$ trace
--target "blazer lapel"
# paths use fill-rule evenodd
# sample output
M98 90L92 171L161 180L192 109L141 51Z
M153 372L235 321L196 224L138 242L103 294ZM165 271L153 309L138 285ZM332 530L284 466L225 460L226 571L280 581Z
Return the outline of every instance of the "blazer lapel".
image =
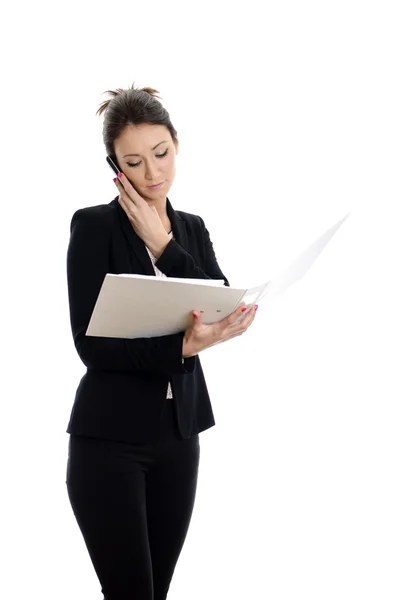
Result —
M186 229L186 223L184 219L174 210L167 196L166 203L166 211L171 223L174 239L177 243L185 249L188 250L188 241Z
M156 275L152 263L143 240L137 235L124 210L118 202L118 196L110 204L114 203L118 210L121 228L128 242L132 248L141 266L141 274L146 275ZM187 238L185 221L181 218L173 208L167 196L166 201L166 211L171 223L174 240L186 249L187 243Z

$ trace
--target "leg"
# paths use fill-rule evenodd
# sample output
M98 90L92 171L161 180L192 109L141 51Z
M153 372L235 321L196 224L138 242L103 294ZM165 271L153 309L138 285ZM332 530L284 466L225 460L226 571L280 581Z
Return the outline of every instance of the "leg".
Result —
M148 473L147 488L147 518L152 565L154 588L154 600L165 600L179 555L183 546L191 519L196 493L200 452L199 436L196 435L186 441L175 437L162 445L162 455L158 456L156 466Z
M142 600L153 600L153 587L152 568L147 528L145 483L146 473L140 462L131 460L131 449L127 450L126 444L76 436L71 436L67 472L67 489L72 507L102 588L105 600L131 600L135 598Z

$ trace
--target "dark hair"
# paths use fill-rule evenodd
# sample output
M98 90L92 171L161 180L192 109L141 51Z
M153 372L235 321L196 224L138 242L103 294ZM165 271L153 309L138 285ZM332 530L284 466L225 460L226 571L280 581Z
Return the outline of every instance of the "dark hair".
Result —
M109 93L113 98L104 101L100 106L96 113L99 117L105 111L103 127L103 139L107 154L114 156L114 142L122 132L127 125L154 124L162 125L166 126L169 131L175 143L177 140L177 132L173 126L168 112L157 98L158 91L150 87L136 88L133 83L131 88L123 89L109 90L103 93Z

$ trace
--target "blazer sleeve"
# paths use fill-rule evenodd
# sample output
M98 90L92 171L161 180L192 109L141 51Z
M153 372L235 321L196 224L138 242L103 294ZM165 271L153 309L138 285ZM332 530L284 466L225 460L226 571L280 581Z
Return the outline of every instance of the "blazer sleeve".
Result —
M197 216L199 220L205 251L205 265L204 270L198 265L193 256L189 253L172 238L163 252L156 262L156 267L166 275L172 277L179 277L209 279L224 279L224 286L230 286L229 282L219 267L209 233L202 218Z
M67 253L67 278L71 327L75 346L82 361L88 369L110 370L153 373L168 375L176 373L182 374L193 373L196 362L196 356L182 359L183 331L176 334L147 338L127 339L85 336L89 321L105 276L109 271L109 261L111 238L111 227L105 214L98 212L90 212L86 209L79 209L73 215L70 228L70 238Z

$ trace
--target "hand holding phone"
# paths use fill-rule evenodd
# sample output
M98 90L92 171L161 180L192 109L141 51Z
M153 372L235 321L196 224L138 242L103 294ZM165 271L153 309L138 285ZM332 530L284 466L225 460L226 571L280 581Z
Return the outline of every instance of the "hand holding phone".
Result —
M168 244L170 240L167 232L154 206L150 206L138 192L125 174L121 172L116 162L109 154L106 158L109 165L117 176L115 183L119 191L119 203L126 214L137 235L141 238L156 257L160 256L164 249ZM118 175L119 171L123 175L122 180Z

